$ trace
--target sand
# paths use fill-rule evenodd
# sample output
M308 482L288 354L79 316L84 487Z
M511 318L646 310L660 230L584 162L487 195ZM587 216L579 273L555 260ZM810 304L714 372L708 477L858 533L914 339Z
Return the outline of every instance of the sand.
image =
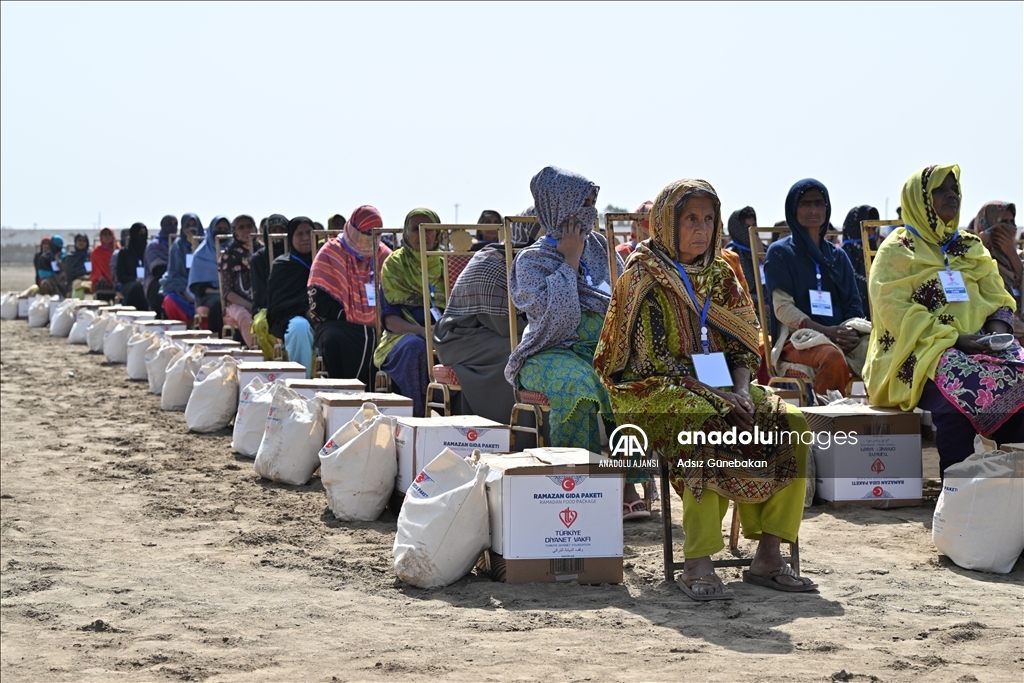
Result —
M15 320L0 326L0 490L0 646L0 675L6 683L17 681L258 681L413 680L632 681L688 679L710 681L1021 681L1024 668L1024 561L1005 577L963 570L937 554L929 536L934 500L921 507L887 510L808 508L800 535L805 572L822 585L818 595L790 595L743 584L736 569L721 572L738 596L732 603L695 604L663 579L660 518L626 525L626 580L622 586L504 585L474 574L443 590L423 591L397 583L390 562L396 519L388 512L376 523L344 524L334 521L318 478L303 488L260 482L248 461L231 453L229 432L200 436L187 433L181 413L164 413L144 382L129 382L124 369ZM11 274L4 274L3 288L15 288Z

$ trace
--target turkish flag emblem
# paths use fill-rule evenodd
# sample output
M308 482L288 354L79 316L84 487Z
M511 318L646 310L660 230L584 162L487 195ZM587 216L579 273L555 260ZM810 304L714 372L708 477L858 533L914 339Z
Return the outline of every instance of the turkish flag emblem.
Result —
M467 433L467 437L469 441L476 441L478 437L478 432L474 430L469 430Z
M881 486L877 486L873 488L872 492L874 497L880 497L884 494L884 490Z
M568 529L572 526L579 516L578 513L570 508L567 508L559 513L559 517L564 526Z

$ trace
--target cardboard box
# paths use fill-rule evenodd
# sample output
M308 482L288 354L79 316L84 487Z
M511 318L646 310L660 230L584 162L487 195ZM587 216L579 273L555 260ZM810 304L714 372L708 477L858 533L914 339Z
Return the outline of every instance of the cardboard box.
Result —
M179 331L187 331L187 325L185 322L173 320L139 320L134 323L140 331L144 332L148 331L162 337L166 332Z
M357 379L345 379L314 378L310 379L286 379L286 385L291 389L308 398L313 398L317 392L337 393L365 392L365 384Z
M209 330L187 330L185 331L173 331L165 333L165 338L172 340L188 338L203 339L209 339L214 338L214 333Z
M1004 443L999 446L1000 450L1008 452L1024 452L1024 443Z
M852 503L881 508L912 506L920 505L922 500L922 455L920 415L892 409L856 405L810 407L801 409L817 441L813 449L816 468L816 495L829 503ZM821 442L823 438L828 440L827 446Z
M381 413L401 417L411 417L413 413L413 400L398 394L388 393L356 392L347 393L319 392L314 395L321 401L324 413L326 441L332 437L336 431L352 419L365 403L370 402L375 404Z
M156 312L151 311L121 310L114 313L115 318L119 320L129 321L156 320Z
M623 532L622 517L623 469L598 467L599 455L580 449L543 448L510 455L484 454L480 460L492 469L486 484L491 528L492 565L497 562L509 583L536 581L548 582L574 580L584 583L620 583L622 579Z
M115 304L113 305L105 305L97 308L98 315L107 312L105 313L112 314L118 311L134 311L137 309L133 306L128 306Z
M503 453L509 451L510 439L510 427L480 416L458 416L423 418L407 417L399 419L396 428L396 442L398 457L398 478L396 487L399 492L405 493L419 472L447 447L463 458L470 455L477 449L487 453Z
M278 379L305 378L307 372L305 366L296 362L284 362L278 361L272 362L261 361L257 362L242 362L238 365L239 385L239 397L243 389L257 376L265 383L272 383Z

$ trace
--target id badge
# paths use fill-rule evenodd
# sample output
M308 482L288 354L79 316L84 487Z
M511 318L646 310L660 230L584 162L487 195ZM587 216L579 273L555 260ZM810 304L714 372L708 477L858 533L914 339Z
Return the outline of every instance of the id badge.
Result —
M364 283L364 286L367 299L367 305L376 307L375 294L375 287L373 283Z
M441 312L435 305L430 308L431 315L434 323L436 323L440 320L441 316Z
M91 261L86 261L85 263L84 261L84 266L86 273L91 273L92 271L92 265Z
M185 264L187 269L191 269L193 261L194 257L194 254L190 253L185 255Z
M732 388L732 379L725 356L723 352L717 352L706 354L698 352L691 355L697 377L699 381L711 387L718 388Z
M834 316L830 292L826 291L820 291L813 289L809 291L811 310L811 315L818 315L828 317Z
M51 270L55 272L59 272L60 268L58 262L55 260L51 262Z
M144 266L138 266L136 269L137 278L140 279L144 279L145 275L145 270Z
M766 285L766 278L765 274L764 265L760 263L760 277L762 285Z
M961 271L954 271L950 270L940 274L940 279L947 302L968 302L969 298Z
M611 295L611 288L609 282L601 282L597 287L598 290L606 294Z

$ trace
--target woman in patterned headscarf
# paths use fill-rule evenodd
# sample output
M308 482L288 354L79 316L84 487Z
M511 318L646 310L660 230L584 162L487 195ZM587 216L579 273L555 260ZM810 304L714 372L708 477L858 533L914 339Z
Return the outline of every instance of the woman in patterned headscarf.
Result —
M1015 220L1016 209L1014 204L997 201L989 201L981 208L974 222L974 230L997 264L1005 289L1014 297L1016 308L1013 324L1015 337L1024 344L1024 263L1016 249L1015 242L1017 231Z
M252 251L251 237L256 230L255 220L247 215L239 215L232 222L232 237L225 245L224 251L219 260L220 287L225 307L223 313L225 321L236 326L241 334L247 346L254 349L254 337L251 331L252 313L252 283L249 263Z
M729 599L733 594L716 575L709 557L724 547L720 526L730 500L738 500L744 535L760 541L753 565L743 580L779 590L801 592L815 589L814 583L799 577L781 560L780 540L795 541L803 511L806 445L750 443L750 432L756 425L762 434L786 431L805 432L808 426L799 411L750 381L758 366L758 324L752 305L730 266L719 255L722 225L719 199L711 185L702 180L675 181L661 191L653 206L651 241L639 244L616 285L593 364L609 392L618 424L633 424L644 430L650 441L649 450L671 459L672 485L683 499L686 564L681 586L695 600ZM718 360L731 377L732 388L710 386L696 377L712 382L729 381L725 376L708 376L694 360ZM682 446L681 434L720 433L726 437L723 445ZM710 464L727 456L767 464L756 468ZM700 464L687 467L686 460Z
M439 257L428 258L428 281L432 298L430 310L423 310L420 249L435 250L438 238L437 231L426 231L428 245L420 245L419 225L423 223L437 224L441 221L434 211L424 208L417 208L407 214L404 224L403 244L384 261L380 278L381 314L385 329L373 357L374 364L384 370L397 386L397 393L412 399L414 406L414 416L423 417L428 379L425 334L425 315L433 315L435 325L446 305L446 289L443 285L443 264Z
M611 293L606 239L594 231L598 210L594 207L599 187L581 175L554 167L546 167L532 179L531 186L537 217L546 235L521 251L514 262L510 278L510 287L514 305L527 315L529 323L520 343L510 357L503 375L511 385L546 395L550 404L550 439L553 446L577 447L600 453L599 415L610 421L612 416L606 393L592 367L593 354ZM622 259L616 255L617 270L621 270Z
M872 263L869 282L875 318L864 375L872 405L897 406L907 412L917 407L931 411L936 432L941 472L971 454L976 433L1003 443L1024 441L1024 349L1015 341L1000 351L977 342L982 335L1011 333L1014 299L1005 289L997 266L978 237L958 230L960 202L960 168L956 165L927 167L914 173L903 187L901 201L905 225L889 234ZM961 288L946 285L951 280Z

